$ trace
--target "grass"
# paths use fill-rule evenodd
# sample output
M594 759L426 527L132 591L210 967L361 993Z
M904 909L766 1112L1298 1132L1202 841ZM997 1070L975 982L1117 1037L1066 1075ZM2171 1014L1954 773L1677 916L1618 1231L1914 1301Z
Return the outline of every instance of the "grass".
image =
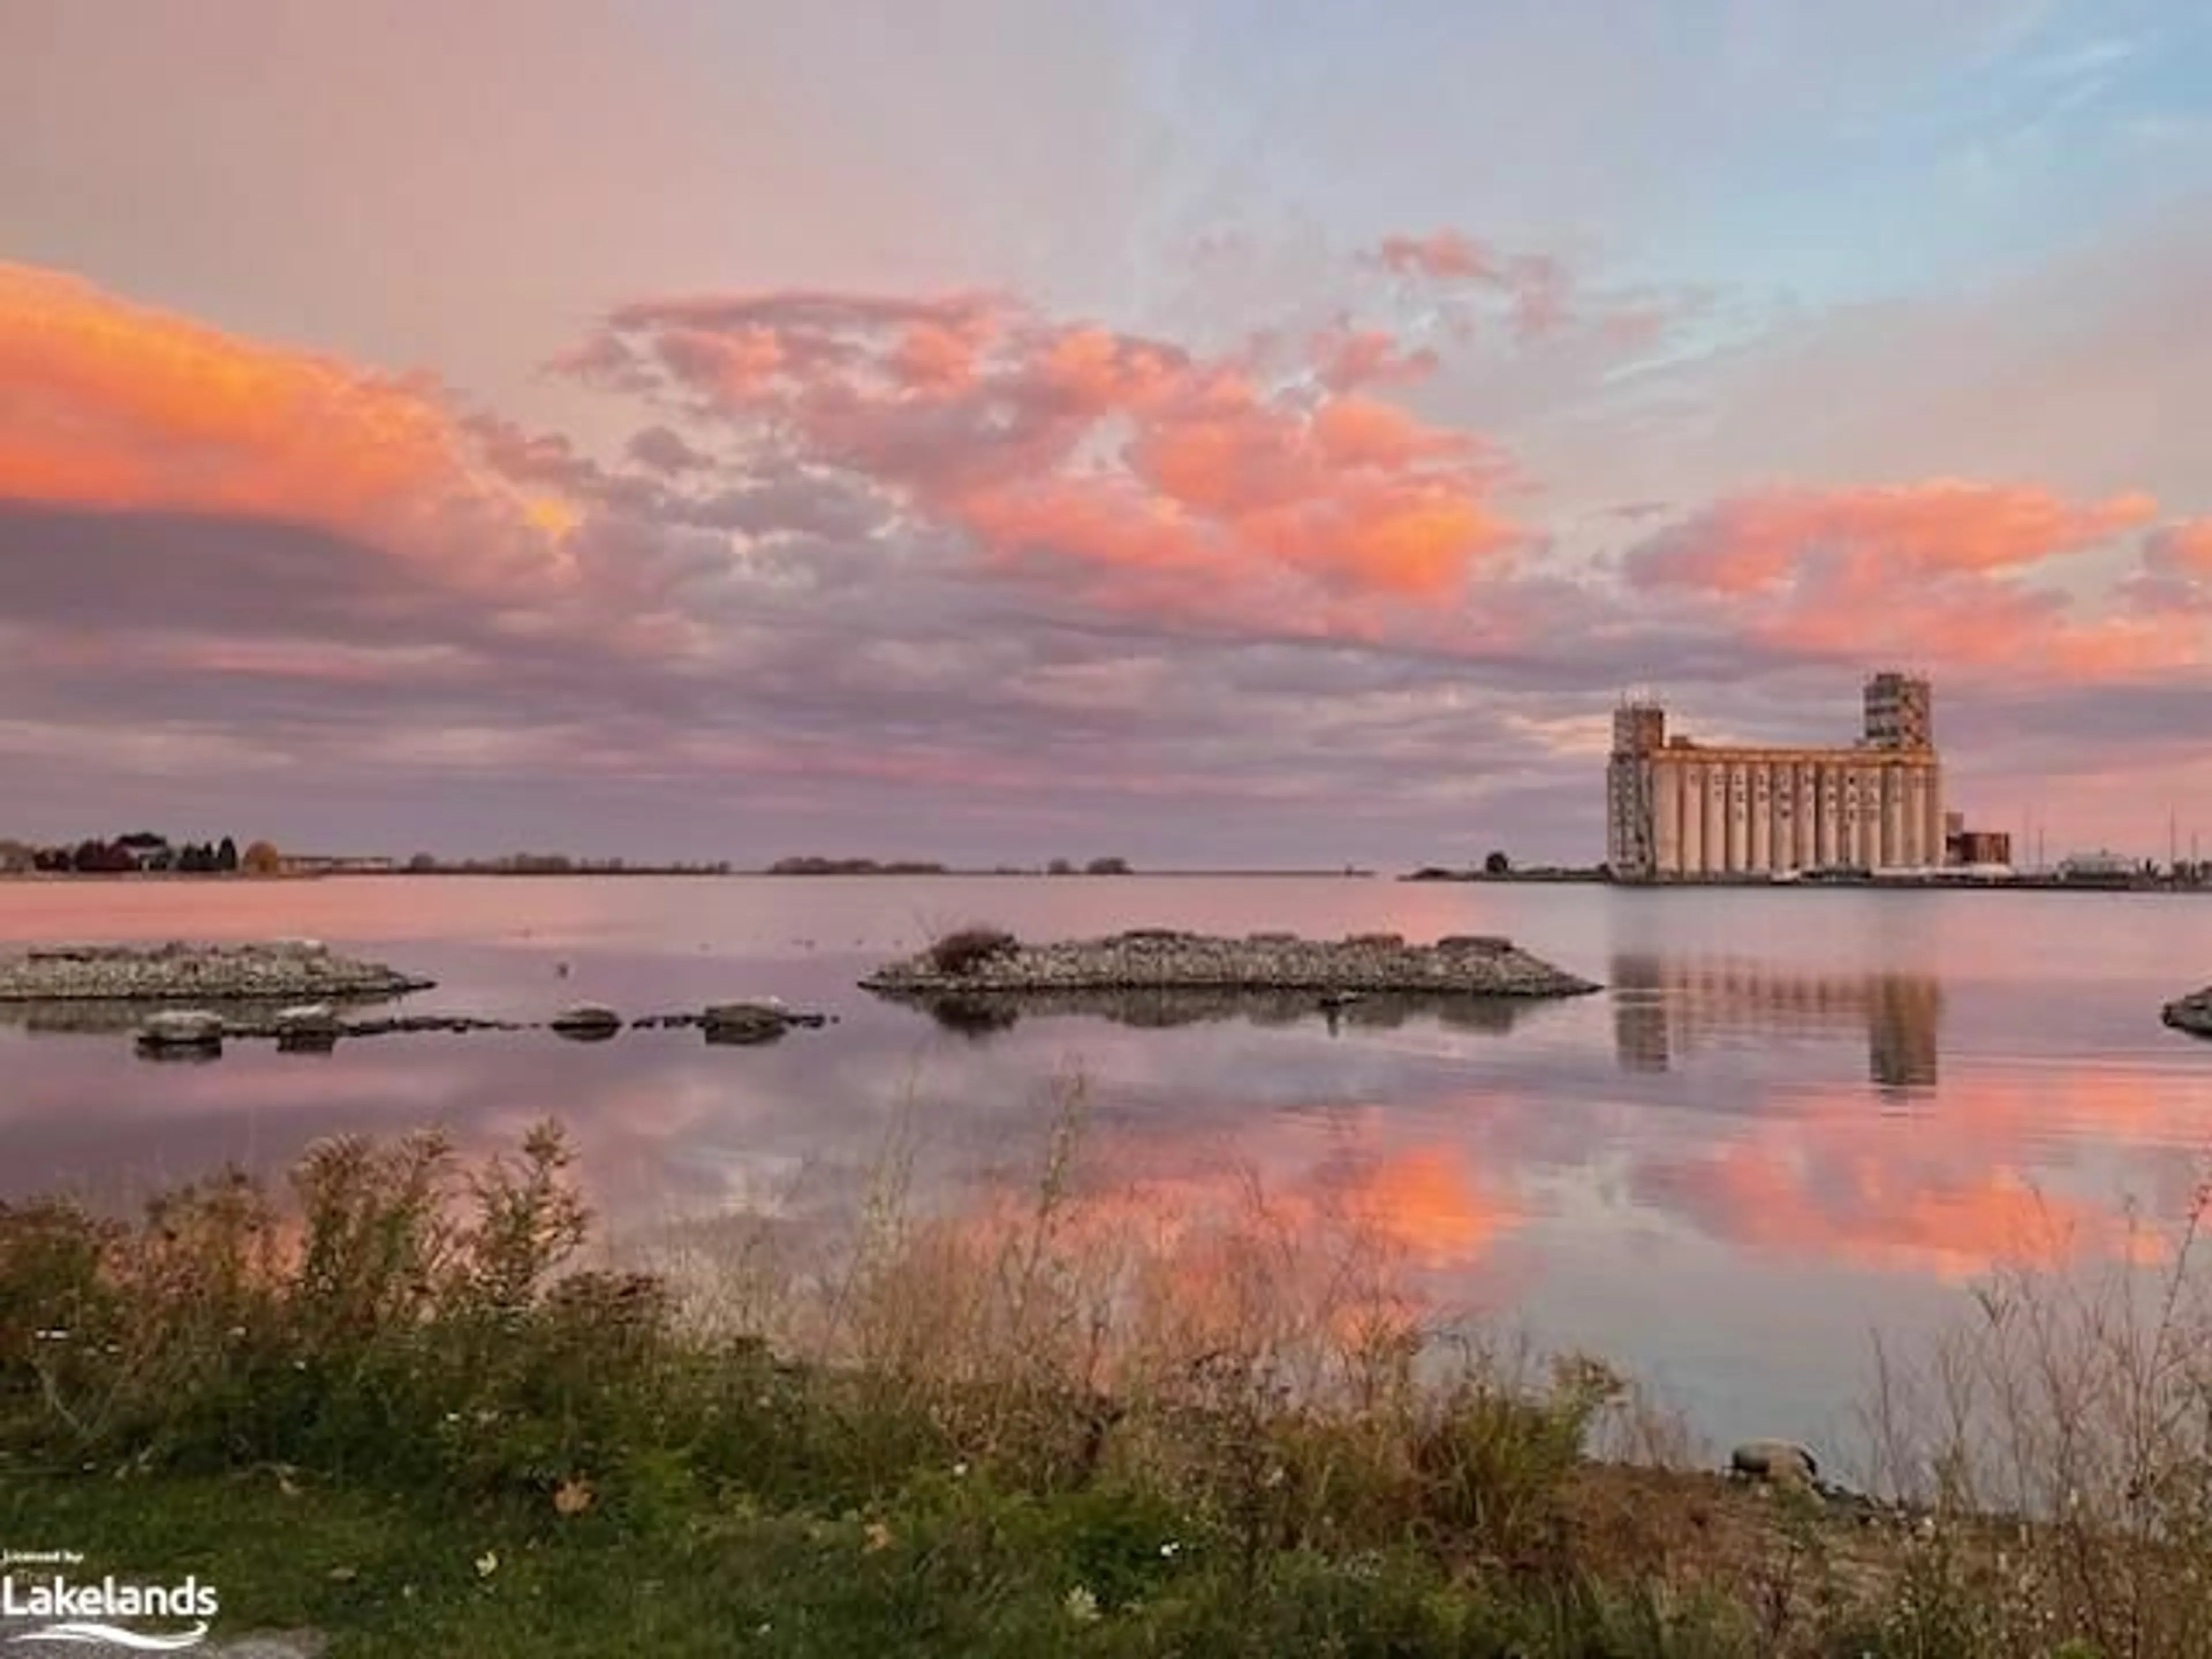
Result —
M1669 1644L1683 1618L1674 1610L1570 1586L1552 1597L1482 1595L1449 1583L1415 1551L1340 1559L1306 1551L1273 1556L1253 1581L1193 1550L1166 1553L1161 1517L1125 1494L1046 1502L970 1484L838 1516L772 1513L737 1500L660 1533L586 1517L556 1529L519 1515L451 1516L438 1505L305 1488L289 1497L266 1480L166 1478L77 1483L36 1494L12 1486L0 1498L0 1525L82 1540L94 1561L160 1561L222 1585L228 1627L333 1631L339 1654L575 1654L1002 1655L1224 1653L1660 1654L1709 1650Z
M1863 1525L1813 1499L1592 1461L1591 1449L1641 1431L1633 1390L1602 1364L1442 1342L1405 1295L1398 1265L1358 1215L1279 1214L1256 1190L1230 1209L1170 1214L1085 1196L1079 1091L1027 1176L957 1218L919 1214L891 1157L842 1249L800 1252L765 1230L622 1273L589 1265L592 1227L558 1131L540 1127L510 1154L470 1164L439 1136L329 1141L303 1158L282 1194L234 1171L165 1194L126 1224L54 1200L0 1208L0 1542L84 1551L89 1571L198 1572L224 1595L221 1631L310 1626L345 1654L1364 1654L1511 1659L1975 1659L1999 1654L2165 1659L2203 1654L2187 1411L2203 1373L2185 1247L2132 1369L2093 1368L2104 1395L2038 1394L2080 1431L2122 1401L2145 1437L2127 1459L2080 1466L2104 1481L2166 1477L2153 1522L2094 1504L2000 1522L1965 1472L1991 1448L1983 1421L1938 1448L1905 1435L1901 1378L1888 1396L1895 1468L1947 1476L1911 1528ZM2027 1346L1984 1351L2002 1374L2085 1353L2081 1331L2052 1316ZM2014 1468L2042 1469L2045 1449L2021 1441Z
M2199 1182L2177 1225L2160 1232L2133 1218L2116 1266L2003 1267L1975 1291L1972 1312L1931 1353L1914 1358L1881 1353L1869 1420L1886 1480L1928 1508L1932 1544L1915 1564L1926 1579L1914 1609L1924 1619L1967 1630L1978 1651L2033 1651L2058 1632L2097 1656L2212 1655L2212 1292L2199 1261L2212 1194L2212 1177Z

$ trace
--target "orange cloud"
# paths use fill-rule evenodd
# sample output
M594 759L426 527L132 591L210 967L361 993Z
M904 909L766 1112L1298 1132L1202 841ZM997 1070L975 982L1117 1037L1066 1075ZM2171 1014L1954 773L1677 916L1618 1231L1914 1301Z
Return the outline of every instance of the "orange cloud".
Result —
M0 497L76 507L228 514L311 525L406 559L447 586L498 585L524 568L542 578L556 568L550 534L567 522L565 507L544 495L527 497L478 463L467 434L428 386L365 372L330 357L247 341L167 313L130 304L66 274L0 264L0 380L10 392L0 404Z
M926 394L939 395L960 392L973 383L983 342L974 331L963 331L926 319L913 324L904 331L890 357L890 369L902 383Z
M2212 579L2212 519L2200 519L2172 526L2158 538L2161 548L2180 568L2199 577Z

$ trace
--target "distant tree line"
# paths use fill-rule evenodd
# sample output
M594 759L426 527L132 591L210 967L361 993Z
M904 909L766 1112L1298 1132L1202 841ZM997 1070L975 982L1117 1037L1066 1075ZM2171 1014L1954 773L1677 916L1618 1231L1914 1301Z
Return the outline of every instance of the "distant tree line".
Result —
M620 858L586 858L561 854L520 852L481 859L447 859L424 851L411 854L400 867L410 874L592 875L665 874L729 874L732 866L726 861L658 864L636 864Z
M276 874L283 862L276 848L266 841L255 841L241 853L234 838L226 835L218 841L171 843L167 837L149 831L135 831L110 839L89 838L71 845L36 846L17 842L0 842L0 869L27 869L46 873L112 874L127 873Z
M947 873L947 867L942 863L916 860L881 860L862 858L839 859L811 855L781 858L767 868L771 875L929 875Z
M1125 875L1132 873L1132 866L1127 860L1119 857L1093 858L1081 867L1081 873L1095 876ZM1054 858L1047 866L1046 873L1056 876L1077 874L1077 867L1073 861L1064 858Z

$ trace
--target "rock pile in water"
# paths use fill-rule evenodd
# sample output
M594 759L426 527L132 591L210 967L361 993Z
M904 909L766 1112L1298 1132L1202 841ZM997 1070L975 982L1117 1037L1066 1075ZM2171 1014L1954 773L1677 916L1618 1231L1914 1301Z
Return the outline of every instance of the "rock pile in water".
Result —
M1503 937L1468 934L1416 945L1393 933L1356 934L1337 941L1309 939L1291 933L1267 933L1230 938L1162 929L1139 929L1097 939L1027 945L997 929L973 928L947 935L913 957L887 965L860 982L865 989L893 994L1229 988L1322 994L1414 993L1511 997L1559 997L1593 992L1600 988L1538 958Z
M2162 1022L2168 1026L2200 1037L2212 1038L2212 986L2167 1004L2162 1011Z
M272 1040L288 1052L328 1052L341 1040L397 1034L416 1035L545 1030L573 1042L606 1042L626 1030L699 1030L712 1045L766 1043L793 1029L823 1027L832 1017L791 1009L776 998L755 998L710 1006L702 1011L649 1014L626 1020L614 1007L595 1003L572 1004L545 1021L531 1022L452 1013L382 1014L348 1017L328 1003L302 1005L273 1011L225 1014L207 1009L169 1008L143 1016L136 1028L139 1053L151 1059L200 1060L220 1057L226 1041Z
M386 998L431 988L434 981L399 973L387 965L337 956L316 940L291 940L243 944L68 945L34 947L18 955L0 957L0 1002L331 1000Z

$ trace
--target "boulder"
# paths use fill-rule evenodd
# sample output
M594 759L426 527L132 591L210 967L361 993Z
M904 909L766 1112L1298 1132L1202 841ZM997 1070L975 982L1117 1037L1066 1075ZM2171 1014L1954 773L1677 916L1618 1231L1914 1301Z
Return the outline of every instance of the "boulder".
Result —
M605 1005L594 1003L577 1003L561 1010L550 1023L552 1031L574 1040L595 1041L611 1037L622 1029L623 1021L617 1010Z
M281 1009L274 1015L270 1022L280 1051L297 1053L326 1053L334 1048L343 1030L334 1007L328 1003L309 1003Z
M768 1042L781 1036L793 1022L790 1010L777 998L758 998L711 1006L703 1011L700 1022L708 1043L742 1043Z
M180 1009L162 1011L149 1016L140 1025L137 1040L141 1048L149 1051L179 1050L219 1050L224 1034L224 1021L220 1015L209 1011Z
M1799 1443L1776 1439L1756 1439L1736 1446L1730 1455L1731 1473L1736 1476L1784 1486L1811 1486L1818 1475L1817 1460L1810 1450Z

